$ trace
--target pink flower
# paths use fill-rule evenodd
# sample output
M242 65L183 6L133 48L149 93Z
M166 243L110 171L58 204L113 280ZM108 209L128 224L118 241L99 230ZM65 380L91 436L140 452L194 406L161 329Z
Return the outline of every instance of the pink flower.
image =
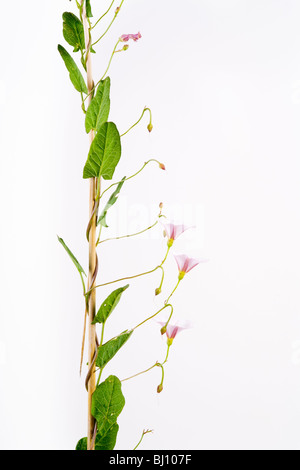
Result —
M201 259L201 260L193 258L189 258L187 255L181 254L179 255L174 255L175 259L176 260L179 272L179 279L181 280L184 276L187 273L201 262L205 262L208 260L204 259Z
M121 35L120 40L123 42L127 42L131 39L136 42L137 41L142 37L140 32L136 33L138 34L125 34Z
M164 328L166 324L166 322L159 321L158 323L162 325L162 335L165 331L166 332L167 340L167 344L170 346L172 344L173 340L179 332L188 328L190 327L188 326L184 326L183 324L179 324L179 322L177 322L173 324L167 324L166 331Z
M176 240L183 232L192 227L189 227L182 224L178 225L172 224L174 223L171 223L167 224L163 224L165 232L168 238L168 245L170 248L173 244L174 240Z

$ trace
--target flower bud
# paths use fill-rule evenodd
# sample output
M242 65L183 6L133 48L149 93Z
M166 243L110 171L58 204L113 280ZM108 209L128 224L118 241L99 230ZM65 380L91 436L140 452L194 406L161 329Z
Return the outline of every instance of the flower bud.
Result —
M128 50L129 46L130 45L126 44L123 46L123 50L125 51Z
M155 289L155 295L159 295L161 292L161 288L159 287Z
M115 14L118 14L120 10L120 7L117 7L115 11Z
M163 389L163 385L161 384L159 384L157 388L157 393L161 393L161 392Z
M162 336L164 334L166 333L167 327L165 326L163 326L160 331Z
M151 132L153 128L153 127L152 123L149 123L147 127L148 131Z
M164 164L162 163L160 163L159 166L160 169L165 170L166 169Z

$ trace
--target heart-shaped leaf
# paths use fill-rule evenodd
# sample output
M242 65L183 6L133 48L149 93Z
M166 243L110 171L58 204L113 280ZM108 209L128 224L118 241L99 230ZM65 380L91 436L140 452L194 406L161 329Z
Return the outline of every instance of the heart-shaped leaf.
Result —
M125 399L122 393L120 380L115 376L111 375L103 382L97 386L92 396L91 412L97 422L97 430L100 435L105 435L115 423L125 404Z

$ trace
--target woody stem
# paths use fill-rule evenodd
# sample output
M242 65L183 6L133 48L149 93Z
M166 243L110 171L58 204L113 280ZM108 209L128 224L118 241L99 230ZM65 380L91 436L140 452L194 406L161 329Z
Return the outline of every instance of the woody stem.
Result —
M93 289L96 279L97 260L96 247L96 222L97 214L94 208L96 201L96 190L97 182L96 178L90 178L89 206L89 216L90 220L89 229L89 265L88 286L87 290L91 290L88 300L88 364L92 365L96 350L96 334L95 325L92 324L96 311L96 289ZM84 0L81 0L82 10L82 15L85 37L85 48L87 52L86 62L88 97L88 105L92 99L91 91L93 87L91 55L89 50L90 42L90 28L86 12ZM92 369L88 383L88 407L87 440L87 450L94 450L94 438L95 420L91 413L92 395L96 386L96 382L94 370ZM89 137L91 144L95 136L94 131L91 130Z

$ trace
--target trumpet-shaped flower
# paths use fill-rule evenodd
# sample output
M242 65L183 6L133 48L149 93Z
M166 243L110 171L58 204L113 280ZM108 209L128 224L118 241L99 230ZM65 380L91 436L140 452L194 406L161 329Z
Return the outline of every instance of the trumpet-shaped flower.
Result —
M192 227L189 227L182 224L176 225L172 223L168 223L170 224L163 224L164 229L165 233L168 238L168 245L170 248L173 244L174 240L176 240L183 232Z
M142 37L140 32L136 33L138 34L125 34L121 35L120 40L123 42L127 42L131 39L136 42L137 41Z
M181 255L174 255L175 259L176 260L179 272L179 280L183 279L184 275L187 273L201 262L205 262L207 260L201 260L193 258L191 258L184 254L179 254Z
M167 343L170 347L172 343L177 334L183 330L187 329L191 326L180 324L182 323L177 322L173 324L167 324L166 329L164 329L166 322L159 321L158 323L162 325L163 334L165 331L166 333L167 339Z

